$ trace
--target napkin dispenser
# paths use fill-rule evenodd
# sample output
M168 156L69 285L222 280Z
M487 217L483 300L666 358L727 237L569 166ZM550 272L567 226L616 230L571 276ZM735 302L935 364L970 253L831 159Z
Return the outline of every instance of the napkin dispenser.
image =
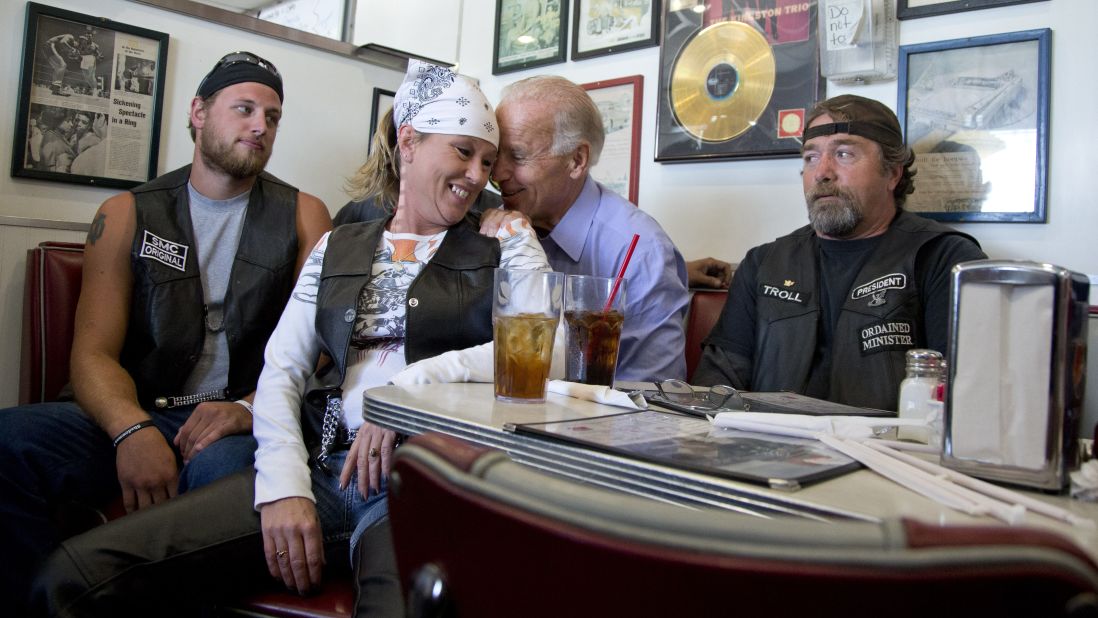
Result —
M949 335L949 385L945 402L942 465L974 476L1054 491L1061 491L1068 482L1068 471L1077 465L1077 449L1085 386L1089 282L1086 276L1052 265L1023 261L979 260L956 265L952 272Z

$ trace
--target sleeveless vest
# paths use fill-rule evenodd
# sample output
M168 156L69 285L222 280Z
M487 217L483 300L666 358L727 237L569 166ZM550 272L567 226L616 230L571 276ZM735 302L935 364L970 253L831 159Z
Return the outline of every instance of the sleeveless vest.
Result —
M136 225L131 251L133 286L129 323L120 362L135 380L140 404L150 410L156 397L189 394L178 391L195 366L202 349L205 333L204 300L186 187L190 171L189 165L134 188ZM238 399L254 390L262 367L265 345L292 290L298 247L296 223L297 189L263 172L253 186L225 298L224 323L230 358L227 398Z
M492 340L491 303L495 269L500 264L501 248L497 239L480 235L472 222L466 219L449 229L437 251L409 287L405 306L406 314L405 359L410 363L449 351L478 345ZM321 342L321 351L331 359L311 376L306 384L303 415L304 437L311 450L318 443L327 397L338 395L346 373L358 298L372 273L373 257L389 218L372 221L341 225L332 232L327 245L317 297L316 333Z
M841 308L833 336L829 399L853 405L890 410L896 410L898 387L905 374L905 351L912 348L925 346L922 295L914 268L920 248L934 238L949 234L966 235L938 223L901 211L856 277ZM757 315L752 390L805 392L817 343L818 321L821 317L815 234L809 225L771 243L757 275Z

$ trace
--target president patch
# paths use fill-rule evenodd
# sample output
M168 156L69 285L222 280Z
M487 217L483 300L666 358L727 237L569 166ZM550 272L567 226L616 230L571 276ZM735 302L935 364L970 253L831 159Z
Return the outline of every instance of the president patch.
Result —
M883 297L882 291L893 289L905 289L907 285L906 273L893 273L892 274L884 275L866 283L857 285L852 288L851 299L856 300L872 295Z
M782 285L773 285L765 283L761 283L759 287L759 295L772 298L787 302L803 305L808 301L810 295L807 291L793 288L795 282L791 280L785 280Z
M155 260L185 273L186 263L189 247L184 245L163 239L145 230L139 256Z
M884 351L905 350L914 347L914 330L912 321L902 320L895 321L884 321L864 327L860 331L860 351L863 356Z

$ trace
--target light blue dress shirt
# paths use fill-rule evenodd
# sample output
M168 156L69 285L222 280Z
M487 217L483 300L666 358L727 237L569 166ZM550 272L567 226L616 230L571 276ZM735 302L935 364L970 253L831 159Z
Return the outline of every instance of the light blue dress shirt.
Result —
M622 197L588 177L579 197L548 236L542 239L542 245L554 270L564 273L616 277L635 232L640 235L623 283L626 293L625 316L616 379L626 381L654 381L670 378L684 379L686 375L684 320L689 298L685 262L671 240L655 220Z

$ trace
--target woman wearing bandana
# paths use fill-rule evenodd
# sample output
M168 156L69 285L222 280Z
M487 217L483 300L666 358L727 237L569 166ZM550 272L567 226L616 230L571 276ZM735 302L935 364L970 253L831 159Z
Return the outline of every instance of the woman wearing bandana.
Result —
M254 475L246 472L172 501L163 508L123 518L66 542L51 559L37 585L36 598L52 616L164 614L165 607L192 614L195 605L238 590L247 576L267 572L290 589L305 594L321 583L323 564L348 564L347 551L359 585L356 615L404 615L388 531L386 485L396 434L362 421L362 391L394 380L409 364L448 353L455 364L485 355L455 352L476 346L490 354L492 282L495 267L550 270L529 221L516 216L493 237L481 236L466 212L485 185L496 156L499 131L492 108L474 82L443 68L413 60L396 98L388 130L378 130L370 158L349 183L355 198L372 197L392 209L387 219L341 226L321 239L307 261L268 346L254 404L254 433L258 443Z

